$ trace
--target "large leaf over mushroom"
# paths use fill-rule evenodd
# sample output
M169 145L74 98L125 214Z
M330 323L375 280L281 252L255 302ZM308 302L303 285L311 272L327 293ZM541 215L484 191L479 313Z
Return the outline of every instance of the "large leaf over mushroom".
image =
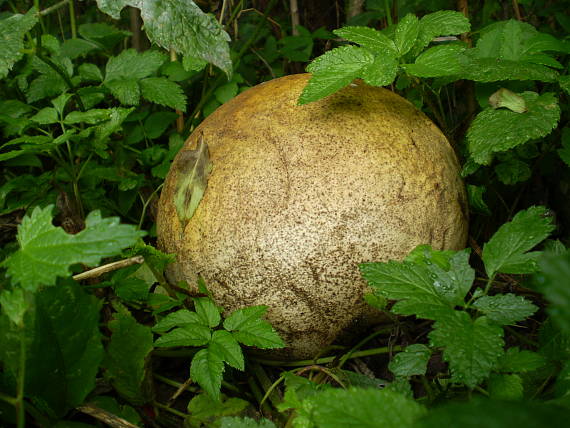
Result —
M212 169L212 165L209 159L209 151L202 135L195 150L184 151L180 153L181 158L176 166L177 178L175 201L175 205L178 217L183 229L192 217L198 206L204 194L207 184L208 176Z

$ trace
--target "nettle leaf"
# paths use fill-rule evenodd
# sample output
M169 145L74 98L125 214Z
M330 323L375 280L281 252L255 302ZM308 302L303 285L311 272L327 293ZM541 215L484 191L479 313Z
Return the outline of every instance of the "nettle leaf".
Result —
M197 352L192 360L190 370L190 377L202 387L214 400L219 401L221 400L221 383L224 370L224 362L222 358L217 352L213 351L208 347Z
M196 149L183 151L179 152L177 161L174 165L176 173L176 189L174 201L178 218L181 224L183 229L194 214L206 190L208 177L212 169L212 165L209 159L209 153L207 144L201 135Z
M435 37L441 36L458 35L470 31L470 24L468 18L461 13L456 11L446 10L448 11L440 11L423 16L419 22L419 32L417 40L414 46L414 51L419 52L429 44Z
M414 315L418 317L436 320L448 317L456 304L461 304L464 296L470 288L474 277L474 273L467 263L468 257L468 252L459 252L450 259L450 267L447 271L431 261L401 262L391 261L384 263L367 263L359 265L363 276L377 293L388 299L398 301L392 308L392 312L403 315Z
M570 250L567 250L561 254L552 254L548 253L543 256L539 263L543 273L536 279L539 290L543 293L550 303L547 309L553 320L564 332L570 333L570 288L568 285L568 278L570 278Z
M509 110L488 108L479 113L472 123L467 133L468 146L471 158L477 163L488 165L491 161L493 153L506 151L522 144L532 139L539 138L549 134L556 126L560 117L560 109L555 96L551 93L540 95L534 92L524 92L520 95L524 100L528 110L524 113L517 113Z
M108 325L112 333L110 341L107 347L107 354L103 364L106 370L105 376L119 394L130 403L137 405L142 405L149 401L151 397L148 379L150 368L148 367L150 354L153 349L153 336L150 328L138 323L126 308L119 307L119 312L115 314L113 320Z
M167 56L163 53L155 50L150 50L140 53L133 49L126 49L115 57L111 57L106 64L105 77L105 82L120 79L141 79L149 76L157 72L161 65L167 60Z
M267 311L267 306L253 306L240 309L233 312L224 320L223 327L232 333L236 340L248 346L254 346L263 349L281 348L285 346L284 342L273 328L270 323L261 318Z
M386 389L382 390L368 388L364 389L352 388L344 390L335 388L331 388L314 395L302 402L302 412L310 416L310 421L314 423L314 426L332 428L382 427L387 428L410 428L414 426L414 422L426 413L425 408L416 402L400 393Z
M521 351L518 347L513 347L508 349L504 355L500 358L496 370L505 373L523 373L533 371L543 367L546 363L545 357L535 352L524 350Z
M100 9L114 18L119 19L121 10L127 5L140 9L146 34L152 42L168 50L172 49L183 55L201 59L215 65L224 71L229 79L232 73L232 63L230 57L228 42L230 38L217 21L213 15L204 13L192 0L165 0L158 2L151 0L121 0L117 2L106 0L97 0Z
M489 241L484 245L482 257L488 277L493 278L497 272L515 274L534 273L537 269L536 261L540 252L527 252L545 239L554 230L554 226L546 208L541 206L533 206L516 214L512 221L502 225Z
M385 86L391 84L396 78L398 66L398 59L380 55L375 58L373 63L365 67L362 71L362 79L368 84L374 86Z
M445 361L449 362L452 375L452 381L463 383L472 389L488 376L504 352L503 329L495 324L490 322L487 317L483 316L473 320L468 313L460 311L453 311L452 315L441 321L436 321L434 328L429 335L431 346L444 347L443 356Z
M222 359L225 362L231 366L239 370L244 370L244 357L240 346L238 342L230 332L223 330L218 330L213 333L210 343L208 345L209 350L219 355Z
M414 64L403 64L402 67L410 74L420 77L432 77L453 76L461 73L463 67L459 59L460 55L465 51L465 47L458 44L448 44L433 47L427 50L417 57Z
M191 324L202 324L202 321L196 312L192 312L186 309L182 309L168 315L157 323L152 329L155 332L160 333L164 333L171 329L175 327L180 327Z
M175 328L171 331L158 338L155 342L155 347L166 347L189 346L201 346L205 345L210 341L212 333L209 328L201 324L195 324L187 323L178 328Z
M474 307L485 314L489 320L501 325L510 325L527 318L537 311L538 307L523 297L508 293L510 294L502 294L491 296L483 296L477 299L473 304Z
M33 6L25 15L19 14L15 14L7 18L0 20L0 39L2 42L0 49L0 79L5 78L12 67L23 55L22 51L24 47L23 40L24 35L33 28L38 21L38 10Z
M164 77L150 77L140 81L141 92L143 97L152 102L178 110L182 111L186 111L186 97L181 87L176 83Z
M396 376L403 376L405 377L417 375L425 375L427 368L427 364L431 355L431 351L427 346L420 344L414 344L406 347L404 351L397 354L394 357L390 362L388 368Z
M209 297L202 297L198 298L193 298L195 309L201 324L207 326L211 328L217 327L221 321L220 310L215 304Z
M405 16L397 25L395 31L395 43L399 53L399 57L405 55L412 47L416 41L419 33L420 27L419 20L415 15L410 13Z
M348 26L333 31L334 34L347 40L358 44L376 54L384 55L395 58L398 56L398 50L393 40L392 40L377 30L369 27L353 26Z
M12 277L13 282L22 286L26 290L35 291L42 285L53 285L57 277L70 275L69 267L74 264L81 263L91 266L98 264L102 258L109 257L119 254L121 250L134 244L145 232L136 230L134 226L120 224L117 216L103 219L98 211L91 212L86 219L86 229L74 235L67 234L63 229L52 225L52 205L45 208L36 207L30 216L25 216L18 228L17 238L20 248L2 263L7 267L7 275Z
M374 62L374 55L366 49L354 46L343 46L329 51L312 61L307 68L308 72L313 73L311 78L301 94L298 101L300 105L309 103L325 97L341 89L351 83L355 78L359 77L362 70L367 66Z

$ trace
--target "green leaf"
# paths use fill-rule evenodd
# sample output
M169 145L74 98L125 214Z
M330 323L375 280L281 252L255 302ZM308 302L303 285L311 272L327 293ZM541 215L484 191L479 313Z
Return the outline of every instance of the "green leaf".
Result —
M469 206L476 211L483 214L491 215L491 212L484 199L484 194L487 188L480 186L468 185L466 186L469 203Z
M176 173L176 188L174 200L178 219L182 226L182 231L194 214L206 190L208 177L212 169L212 165L209 159L209 152L207 144L201 136L196 150L187 150L179 152L179 160L174 166Z
M507 110L498 110L491 108L483 110L473 121L467 133L468 146L471 157L479 164L489 164L493 153L505 151L520 145L530 140L544 136L550 133L556 126L560 117L560 109L555 96L551 93L540 95L534 92L524 92L520 95L524 100L529 110L523 114Z
M221 321L220 311L213 301L208 297L202 297L193 299L196 312L200 320L200 323L211 328L217 327Z
M220 419L220 428L276 428L276 425L271 421L267 419L263 418L261 420L257 421L251 418L246 417L242 418L236 417L224 417Z
M403 376L405 377L417 375L425 375L427 368L427 364L431 355L431 351L427 346L420 344L414 344L406 347L404 351L397 354L395 356L390 362L388 369L396 376Z
M105 376L122 398L134 405L143 405L151 399L149 373L150 354L153 349L153 336L150 328L140 324L135 320L126 308L119 307L119 311L108 324L112 334L107 349L107 354L103 364L106 370Z
M523 320L535 313L539 308L522 296L513 295L515 294L502 294L491 296L483 296L477 299L473 304L474 307L485 314L489 320L501 325L511 325Z
M94 64L88 63L84 63L79 66L78 70L79 74L83 81L90 81L99 82L103 81L103 76L100 69Z
M111 119L113 111L112 109L91 109L84 112L80 111L72 111L65 117L64 122L66 124L73 124L84 123L92 125L94 124L98 124Z
M313 74L307 85L300 96L298 101L300 105L309 103L325 97L341 89L351 83L355 78L359 77L362 70L367 66L374 62L374 56L366 49L354 46L344 46L329 51L317 58L307 67L307 71Z
M225 399L220 402L213 400L208 394L200 393L193 397L188 404L188 412L190 415L185 422L186 422L192 427L210 426L217 420L223 416L237 415L243 412L251 403L242 399L233 397Z
M395 31L395 43L399 53L399 56L403 56L412 48L418 37L420 26L418 18L414 15L410 13L405 16L397 25Z
M44 125L57 123L59 119L58 117L58 113L56 109L52 107L45 107L29 119L37 123Z
M511 158L495 166L495 170L497 177L503 184L510 185L526 181L531 177L532 171L528 164L525 162L515 158Z
M516 427L533 428L564 427L568 421L568 409L544 402L527 400L521 402L483 399L466 402L449 402L430 411L427 416L420 421L415 428L436 428L447 427L478 428L482 427L491 428L507 428Z
M192 324L188 323L176 328L160 337L155 342L155 347L198 346L202 346L207 344L211 339L211 330L207 327L201 324Z
M221 395L220 391L222 378L224 370L224 363L222 359L215 351L213 353L209 348L205 348L196 353L191 362L190 373L191 378L201 386L214 400L219 401L221 400Z
M377 55L396 58L398 55L398 50L394 42L379 31L375 29L367 27L351 26L347 26L340 29L334 30L333 33L351 42L356 43Z
M550 303L547 309L553 320L560 328L563 332L570 333L570 288L568 285L568 278L570 278L570 250L566 250L563 254L550 254L546 253L539 261L542 273L537 279L538 289L543 293Z
M126 49L116 56L109 59L106 65L105 78L105 82L124 79L135 80L145 78L157 72L160 67L167 59L165 54L156 50L150 50L140 53L133 49Z
M172 123L174 121L179 117L177 113L173 112L165 111L159 111L151 114L146 118L144 124L144 128L146 136L150 139L155 139L161 136Z
M131 3L131 0L96 0L98 8L103 12L109 15L115 19L120 19L120 13L123 8L127 5Z
M402 262L390 261L385 263L367 263L359 265L363 276L377 293L388 299L398 301L392 308L392 312L403 315L415 315L422 318L435 319L446 318L453 311L451 305L436 287L438 281L437 274L434 279L427 266L406 261Z
M506 352L499 360L496 370L502 373L523 373L533 371L544 366L546 362L544 357L538 353L526 350L521 350L517 347L511 347Z
M558 80L561 88L562 89L569 95L570 95L570 75L566 75L564 76L560 76Z
M61 55L73 59L75 59L81 56L83 56L94 50L102 49L100 45L91 41L78 38L73 38L64 41L61 47Z
M119 219L115 217L102 219L99 212L92 212L86 217L86 229L74 235L66 234L63 229L54 227L51 222L52 218L51 214L52 206L42 208L36 207L30 216L26 216L18 228L17 238L20 248L2 263L7 267L7 275L11 276L14 284L20 284L24 289L34 291L42 285L53 285L57 277L66 276L70 274L69 268L72 264L81 263L92 266L100 262L102 258L119 254L122 249L134 244L145 232L137 231L134 226L119 224Z
M140 101L140 97L141 89L140 91L139 81L133 78L134 79L116 79L103 82L106 88L107 87L113 96L119 100L121 104L126 105L138 105Z
M545 208L540 206L533 206L516 214L512 221L501 226L489 241L484 245L482 257L488 277L493 278L497 272L516 274L531 273L537 270L536 260L540 252L527 252L546 238L554 229L551 218Z
M523 383L521 377L516 374L492 374L487 381L487 389L490 397L496 400L517 400L523 398Z
M419 22L419 32L417 40L414 47L414 51L418 53L430 43L436 37L441 36L458 35L470 31L470 24L468 18L459 12L448 10L446 11L440 11L423 16Z
M443 355L445 361L449 362L452 375L452 381L464 384L470 388L474 388L489 375L503 353L503 329L489 321L487 317L483 316L473 321L467 312L454 311L453 315L444 320L436 321L434 328L429 335L432 346L444 348Z
M365 427L402 428L411 428L416 420L424 414L425 410L421 405L399 393L388 390L362 389L351 388L346 390L331 388L315 395L304 401L303 406L310 416L314 426L332 428L361 428Z
M56 96L67 90L68 86L60 75L54 72L41 75L32 81L26 92L26 98L28 103L32 103L47 98Z
M23 339L26 347L25 362L25 396L36 403L42 403L45 409L55 416L60 417L82 403L95 386L95 381L103 355L103 350L99 328L99 318L100 300L86 293L74 281L60 282L57 287L46 288L35 295L35 310L27 312L23 329L16 328L4 316L0 315L0 359L3 363L3 372L14 378L18 377L20 362L20 339Z
M463 68L462 64L459 60L460 55L465 51L465 47L458 44L447 44L433 47L427 50L417 57L414 64L403 64L402 67L410 74L420 77L435 77L452 76L460 74Z
M2 311L16 326L21 327L23 322L26 311L32 306L31 302L27 302L24 291L20 288L15 288L12 290L5 289L0 292L0 307Z
M211 340L208 346L209 351L217 354L224 362L237 369L243 371L244 369L244 357L240 345L230 332L223 330L213 332Z
M191 324L203 324L200 318L196 312L192 312L186 309L182 309L167 315L167 316L158 322L152 329L155 332L160 333L164 333L172 328L176 327L180 327Z
M374 62L366 66L362 71L361 76L366 83L373 86L385 86L390 84L395 80L398 67L398 63L397 59L392 57L379 55L374 60Z
M22 51L24 47L23 40L24 35L33 28L38 21L37 9L33 6L25 15L19 14L15 14L9 17L0 20L0 40L2 40L0 51L0 79L5 78L12 67L23 55Z
M231 331L236 340L248 346L254 346L263 349L282 348L286 345L273 328L270 323L260 318L267 312L267 306L253 306L236 310L229 315L224 321L223 326L226 330Z
M178 110L182 111L186 111L186 97L181 87L176 83L164 77L152 77L140 80L140 85L143 97L152 102Z

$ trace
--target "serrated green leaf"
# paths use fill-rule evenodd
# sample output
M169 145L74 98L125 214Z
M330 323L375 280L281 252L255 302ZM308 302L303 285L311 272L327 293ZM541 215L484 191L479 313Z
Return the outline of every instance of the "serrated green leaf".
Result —
M61 55L73 59L75 59L83 55L85 55L94 50L102 49L100 45L91 41L78 38L72 38L64 41L61 47Z
M212 335L211 341L208 345L209 351L217 354L224 362L237 369L243 371L244 369L244 357L240 345L230 332L223 330L217 330Z
M396 78L398 66L398 62L396 58L380 55L375 58L372 64L367 65L362 71L361 76L366 83L373 86L385 86L391 84Z
M207 393L200 393L193 397L188 404L188 412L190 415L184 423L188 423L191 427L207 426L212 424L222 416L239 415L251 404L249 402L236 397L226 398L222 397L223 400L219 402L214 400Z
M546 253L541 258L539 263L543 273L537 279L537 283L539 290L543 293L550 303L547 310L555 323L566 333L570 333L570 287L568 286L570 275L570 250L566 250L563 254L550 254Z
M544 136L550 133L556 126L560 117L560 109L555 96L551 93L540 95L534 92L525 92L520 95L527 105L528 111L524 113L518 113L507 110L497 110L490 108L483 110L473 121L467 133L468 146L471 158L480 164L489 164L493 153L506 151L522 144L530 140Z
M79 76L85 81L92 81L99 82L103 81L103 76L100 69L95 64L87 63L83 63L78 67Z
M140 53L133 49L126 49L116 56L109 59L106 65L105 78L105 82L124 79L131 80L143 79L157 72L160 67L167 59L164 53L154 50L150 50Z
M356 43L365 48L366 48L377 55L386 56L394 58L398 57L398 51L394 41L375 29L367 27L352 26L348 26L333 31L334 34L347 40Z
M420 77L438 77L458 75L462 72L463 67L459 59L460 55L465 51L465 47L458 44L450 44L446 45L435 46L427 50L417 57L414 64L403 64L402 67L410 74Z
M176 188L174 202L178 218L183 230L196 211L206 189L208 177L212 169L212 165L209 159L209 151L206 143L201 136L197 148L193 150L180 151L178 161L173 167L176 172Z
M21 327L26 311L32 306L31 302L27 302L24 291L20 288L15 288L12 290L5 289L0 292L0 307L2 311L16 326Z
M374 56L366 49L354 46L344 46L329 51L317 58L307 67L307 71L313 74L299 98L299 104L306 104L323 98L341 89L358 77L363 69L374 62Z
M8 322L4 315L0 313L0 356L5 374L15 379L20 372L20 357L21 345L20 340L24 339L25 349L25 385L26 397L37 403L42 403L46 412L60 418L73 408L81 404L94 387L96 378L103 355L99 322L100 300L86 293L73 281L69 280L52 287L42 290L35 295L35 310L27 312L22 329Z
M72 111L65 117L64 122L66 124L71 124L84 123L92 125L100 123L110 119L112 111L111 109L92 109L84 112L80 111Z
M200 320L200 323L211 328L217 327L221 320L220 311L213 301L208 297L202 297L193 299L196 312Z
M388 390L362 389L352 388L345 390L332 388L321 392L303 401L303 408L310 416L311 421L318 427L337 428L360 428L364 427L403 428L411 428L416 420L426 413L423 406L399 393Z
M539 254L538 252L526 253L544 240L554 229L551 217L549 217L546 208L539 206L533 206L516 214L512 221L503 225L484 246L482 257L488 277L493 278L497 272L517 274L530 273L537 271L536 260Z
M516 374L492 374L487 381L487 389L490 397L496 400L517 400L523 398L523 385L522 378Z
M407 14L397 25L395 31L395 44L398 50L399 56L405 55L412 47L415 44L419 34L420 26L418 18L412 14Z
M263 418L258 421L248 417L238 418L240 417L224 417L220 419L220 428L276 428L276 425L271 421L267 419Z
M28 103L33 103L39 100L55 96L60 94L68 89L67 85L61 76L54 72L46 74L42 74L32 81L26 91L26 98Z
M159 337L155 342L155 347L166 347L189 346L202 346L207 344L211 338L211 330L207 327L201 324L193 324L187 323Z
M389 261L385 263L367 263L359 265L363 276L377 293L388 299L398 301L392 308L392 312L403 315L415 315L422 318L434 319L446 318L453 310L451 305L440 293L436 287L437 275L433 278L431 273L427 266L418 263Z
M182 309L168 315L157 323L152 329L155 332L159 333L163 333L169 330L174 327L180 327L191 324L202 324L201 320L196 312L192 312L186 309Z
M196 382L216 401L220 401L221 397L220 388L221 390L221 383L224 370L224 363L221 357L216 352L212 352L208 347L199 351L192 359L190 370L190 377Z
M99 212L91 212L86 219L86 229L74 235L70 235L52 225L52 206L42 208L36 207L30 216L26 216L19 227L17 237L20 248L2 263L7 267L7 275L12 277L14 284L20 284L26 290L35 291L42 285L53 285L57 277L70 275L69 268L72 264L81 263L92 266L100 262L102 258L119 254L122 249L134 244L145 232L137 231L134 226L119 224L119 219L115 217L102 219Z
M444 320L436 321L434 328L429 335L430 341L432 346L444 348L443 355L445 361L449 362L452 375L452 381L463 383L471 389L487 378L504 352L503 329L495 324L490 323L487 317L483 316L473 320L467 312L454 311L453 315Z
M153 349L153 336L150 328L140 324L135 320L126 308L121 308L119 312L115 314L113 320L108 325L112 333L110 341L107 347L107 353L103 364L106 370L105 376L122 398L134 405L141 405L146 403L151 399L149 381L150 368L147 366L150 362L149 357Z
M425 375L427 368L427 364L431 355L431 351L427 346L420 344L414 344L406 347L404 351L397 354L394 357L390 362L388 368L396 376L403 376L405 377L417 375Z
M9 17L0 20L0 40L2 40L0 51L0 79L5 78L12 67L23 55L22 51L24 47L23 40L24 34L31 30L38 21L37 9L33 6L25 15L19 14L15 14Z
M223 325L226 330L231 331L236 340L248 346L254 346L263 349L281 348L285 346L284 342L273 328L270 323L261 318L267 311L267 306L253 306L236 310L229 315L224 321Z
M37 112L34 116L30 117L30 121L31 120L37 123L45 125L49 124L53 124L58 122L58 114L56 109L52 107L46 107Z
M501 325L510 325L527 318L537 311L538 307L523 297L508 293L510 294L502 294L491 296L483 296L477 299L473 304L474 307L485 314L489 320Z
M517 183L526 181L532 176L532 171L527 163L516 158L512 158L500 163L495 166L495 171L499 180L504 184L509 185L513 185Z
M141 92L143 97L152 102L178 110L182 111L186 111L186 97L181 87L176 83L164 77L156 77L154 78L147 78L140 81Z
M506 80L536 80L546 82L554 82L558 80L559 74L555 71L547 67L537 64L521 61L510 61L497 58L477 58L473 56L472 51L468 50L459 59L462 65L462 78L473 80L479 82L492 82Z
M141 90L139 85L139 81L133 78L131 79L119 79L109 80L104 82L105 87L107 87L113 96L117 98L123 105L138 105L140 101Z
M419 32L417 40L414 47L414 51L418 53L430 43L435 37L440 36L458 35L470 31L470 24L468 18L461 13L456 11L447 10L428 14L422 17L419 22Z
M506 352L499 360L496 370L503 373L523 373L532 371L540 368L544 366L546 362L545 358L541 355L535 352L524 350L521 351L518 347L511 347Z

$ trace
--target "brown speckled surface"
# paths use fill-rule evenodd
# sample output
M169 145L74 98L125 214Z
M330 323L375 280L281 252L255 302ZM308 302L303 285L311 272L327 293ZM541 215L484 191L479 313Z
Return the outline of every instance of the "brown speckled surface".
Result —
M283 77L254 87L225 104L207 118L189 138L182 150L194 148L201 132L209 148L213 168L204 197L185 230L181 231L172 200L177 177L176 158L163 188L158 217L159 246L165 251L177 253L179 262L167 272L171 281L186 279L192 287L200 274L219 303L230 311L244 306L264 304L270 307L267 317L289 343L288 356L295 358L310 357L329 344L363 312L362 294L365 287L358 270L358 263L402 258L417 245L427 243L438 249L459 249L464 247L467 233L466 197L455 155L444 136L430 120L404 99L387 90L356 83L323 100L299 107L296 101L310 75L302 74Z

